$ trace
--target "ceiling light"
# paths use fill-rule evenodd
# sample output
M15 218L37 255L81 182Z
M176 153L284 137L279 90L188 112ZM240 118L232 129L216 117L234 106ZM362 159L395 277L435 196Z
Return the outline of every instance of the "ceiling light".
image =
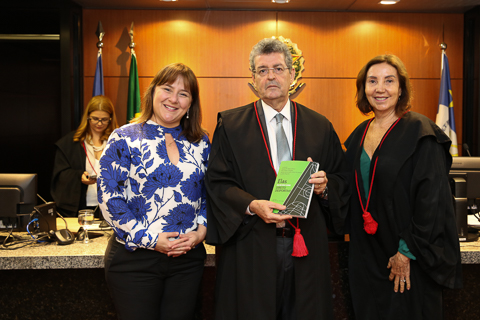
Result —
M279 3L280 4L287 3L290 1L288 0L272 0L273 3Z
M169 2L173 2L178 0L158 0L160 1Z
M380 4L386 5L390 5L395 4L401 0L383 0L379 2L381 3Z

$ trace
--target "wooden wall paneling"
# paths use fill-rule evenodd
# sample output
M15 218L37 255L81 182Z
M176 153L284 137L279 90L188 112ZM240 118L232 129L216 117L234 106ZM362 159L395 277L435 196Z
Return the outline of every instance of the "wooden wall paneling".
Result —
M422 114L435 121L438 108L438 104L440 85L440 79L433 79L429 80L423 79L413 79L412 82L414 93L413 105L412 110ZM452 79L451 82L454 107L455 121L458 145L462 147L463 139L462 130L463 126L462 121L463 107L463 97L462 93L463 87L463 79Z
M105 45L104 54L104 76L121 76L128 75L129 65L128 46L129 41L128 34L131 22L136 22L134 27L139 76L154 76L157 71L167 64L175 62L183 62L193 69L197 77L226 76L248 76L248 56L252 46L260 39L274 35L276 28L276 16L274 12L211 11L175 11L153 10L84 10L84 46L86 53L90 48L94 48L97 41L95 34L98 20L101 20L106 33L104 40ZM95 59L89 59L87 53L85 63L85 77L94 76L96 59L95 49L91 49ZM122 49L111 50L115 45Z
M305 69L302 81L306 83L315 79L310 84L324 86L312 89L308 84L296 100L300 102L305 101L306 106L315 105L315 98L311 94L316 93L329 102L331 111L325 110L317 110L331 120L342 142L346 139L353 128L366 117L351 114L350 102L342 94L349 94L347 88L351 88L351 97L355 96L355 80L358 72L365 63L376 55L384 53L394 53L402 59L413 82L417 81L421 84L428 78L428 85L424 85L420 88L414 88L415 92L414 109L434 120L438 106L438 98L440 82L440 73L441 51L438 45L442 40L443 25L445 25L445 41L448 45L447 53L449 57L452 86L456 80L460 84L460 88L453 88L455 106L457 133L461 139L462 93L461 80L463 76L463 15L426 14L327 13L281 12L279 16L278 34L291 39L303 52L305 60ZM339 81L344 78L346 82Z
M341 142L343 143L354 128L362 121L367 118L358 111L355 105L355 79L303 79L299 82L305 83L305 87L295 100L313 110L314 110L327 117L333 125L338 135Z
M278 34L290 39L297 44L303 52L306 61L304 77L356 77L358 72L365 63L376 55L387 53L393 53L400 57L407 67L411 77L422 78L439 77L440 61L440 52L439 45L442 41L443 26L445 30L445 41L448 45L447 53L451 62L452 77L461 79L463 72L463 15L457 14L420 14L386 13L306 12L280 12L278 16Z
M126 75L127 69L127 61L129 57L129 49L128 45L130 40L128 34L128 30L132 21L127 22L120 10L98 10L96 15L90 14L91 10L83 10L83 39L84 61L84 77L94 77L97 58L97 45L98 39L95 33L97 29L98 23L101 20L105 34L103 40L102 59L104 76L108 76L114 73ZM85 91L92 90L86 86ZM110 22L115 20L115 25ZM122 57L117 60L118 56Z
M457 128L460 143L461 132L463 61L463 16L456 14L417 14L321 12L277 12L206 11L121 10L84 10L84 52L92 51L91 58L85 53L85 102L90 99L96 62L95 31L99 19L105 28L104 70L106 94L110 96L115 105L120 124L125 123L128 71L130 62L128 30L132 21L135 21L135 38L141 89L143 94L156 72L167 63L180 61L190 66L199 79L204 117L203 125L212 135L216 124L216 115L220 111L244 105L256 99L247 86L250 79L248 68L248 56L252 46L262 38L281 35L294 41L303 52L306 62L302 81L307 86L295 100L325 115L333 123L342 143L359 123L367 118L359 113L355 106L355 79L360 68L376 54L388 52L395 53L403 60L412 79L415 91L414 110L424 114L433 120L436 114L440 81L440 44L444 25L452 80Z
M251 78L199 78L200 96L203 115L203 122L202 126L210 133L210 138L213 136L218 112L242 106L258 99L249 88L247 84ZM123 77L121 78L105 78L105 90L112 93L113 98L122 91L117 89L123 86L125 91L123 95L127 96L126 89L128 85L128 78ZM119 125L126 124L126 97L121 100L118 97L114 103ZM140 78L139 82L142 89L142 97L151 82L153 78ZM85 106L91 98L92 91L85 92ZM85 82L85 86L93 86L93 78L87 78Z
M326 116L332 123L338 135L341 142L343 143L356 126L371 116L363 116L355 105L355 94L356 92L355 79L301 79L305 84L305 88L295 100L296 101ZM412 111L420 113L435 121L438 107L438 99L440 84L440 79L421 79L412 81L414 96ZM454 108L456 123L458 143L461 145L462 137L462 97L461 92L463 84L461 80L452 80L452 89L454 100ZM459 92L458 96L455 92Z
M218 112L242 106L257 100L258 99L249 88L247 84L250 80L250 78L200 78L199 81L201 105L202 105L203 119L202 125L209 133L210 140L212 138L216 126L217 116Z
M111 98L115 106L120 123L125 123L126 106L130 58L128 46L129 41L128 32L132 20L135 22L134 30L140 86L142 94L156 73L166 64L179 61L190 66L199 79L212 77L229 79L249 76L248 56L252 46L260 39L272 36L276 28L276 14L271 12L230 12L196 11L114 10L84 10L84 48L92 48L92 57L85 56L85 102L91 98L96 60L96 39L95 31L99 20L101 21L106 33L104 40L105 47L103 51L105 94ZM215 82L221 88L225 81ZM208 92L209 88L203 88L203 92ZM120 76L122 80L112 81Z
M109 97L112 101L114 105L117 118L119 125L126 124L126 116L128 91L128 77L105 77L104 80L105 95ZM89 101L92 97L93 77L85 77L84 82L85 88L91 88L87 91L86 89L84 92L84 108L86 107ZM140 77L139 82L141 93L141 99L145 91L150 84L153 78L147 77Z

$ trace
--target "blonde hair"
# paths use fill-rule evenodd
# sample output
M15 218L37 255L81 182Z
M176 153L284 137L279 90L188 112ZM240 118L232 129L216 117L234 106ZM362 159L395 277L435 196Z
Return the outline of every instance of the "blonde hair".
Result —
M89 102L83 114L81 122L74 135L73 140L83 142L86 138L87 134L90 134L90 126L88 118L91 113L95 111L104 111L110 114L111 121L105 131L100 140L107 140L110 135L118 126L114 108L113 104L108 97L99 95L92 98Z

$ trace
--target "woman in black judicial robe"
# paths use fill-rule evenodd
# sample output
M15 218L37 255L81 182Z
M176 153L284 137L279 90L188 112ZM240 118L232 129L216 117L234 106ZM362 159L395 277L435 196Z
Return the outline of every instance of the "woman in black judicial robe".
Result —
M349 218L350 247L349 266L351 291L356 319L442 319L442 287L456 288L461 286L461 265L458 238L448 177L451 160L449 149L451 141L432 121L420 114L409 111L412 92L407 72L402 62L394 55L382 55L374 58L363 67L357 78L357 106L363 114L374 113L374 117L360 124L345 142L347 160L352 170L352 194Z
M57 209L63 216L77 216L78 210L88 208L95 209L98 205L96 194L96 174L98 170L98 162L110 133L118 127L117 121L113 104L109 98L104 96L95 96L89 102L85 110L80 124L77 130L66 135L56 143L56 152L51 187L51 195L56 203ZM99 213L97 209L94 216L98 217Z

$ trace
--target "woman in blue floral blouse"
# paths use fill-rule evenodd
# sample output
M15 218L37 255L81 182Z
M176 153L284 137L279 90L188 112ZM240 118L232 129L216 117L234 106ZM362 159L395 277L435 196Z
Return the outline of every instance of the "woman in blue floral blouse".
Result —
M141 115L112 133L100 162L100 167L98 199L105 219L112 227L115 233L105 253L105 270L107 283L120 319L193 319L196 299L201 281L206 254L203 242L207 228L204 180L210 149L210 142L201 126L201 112L197 79L191 69L179 62L165 67L157 73L143 97Z

